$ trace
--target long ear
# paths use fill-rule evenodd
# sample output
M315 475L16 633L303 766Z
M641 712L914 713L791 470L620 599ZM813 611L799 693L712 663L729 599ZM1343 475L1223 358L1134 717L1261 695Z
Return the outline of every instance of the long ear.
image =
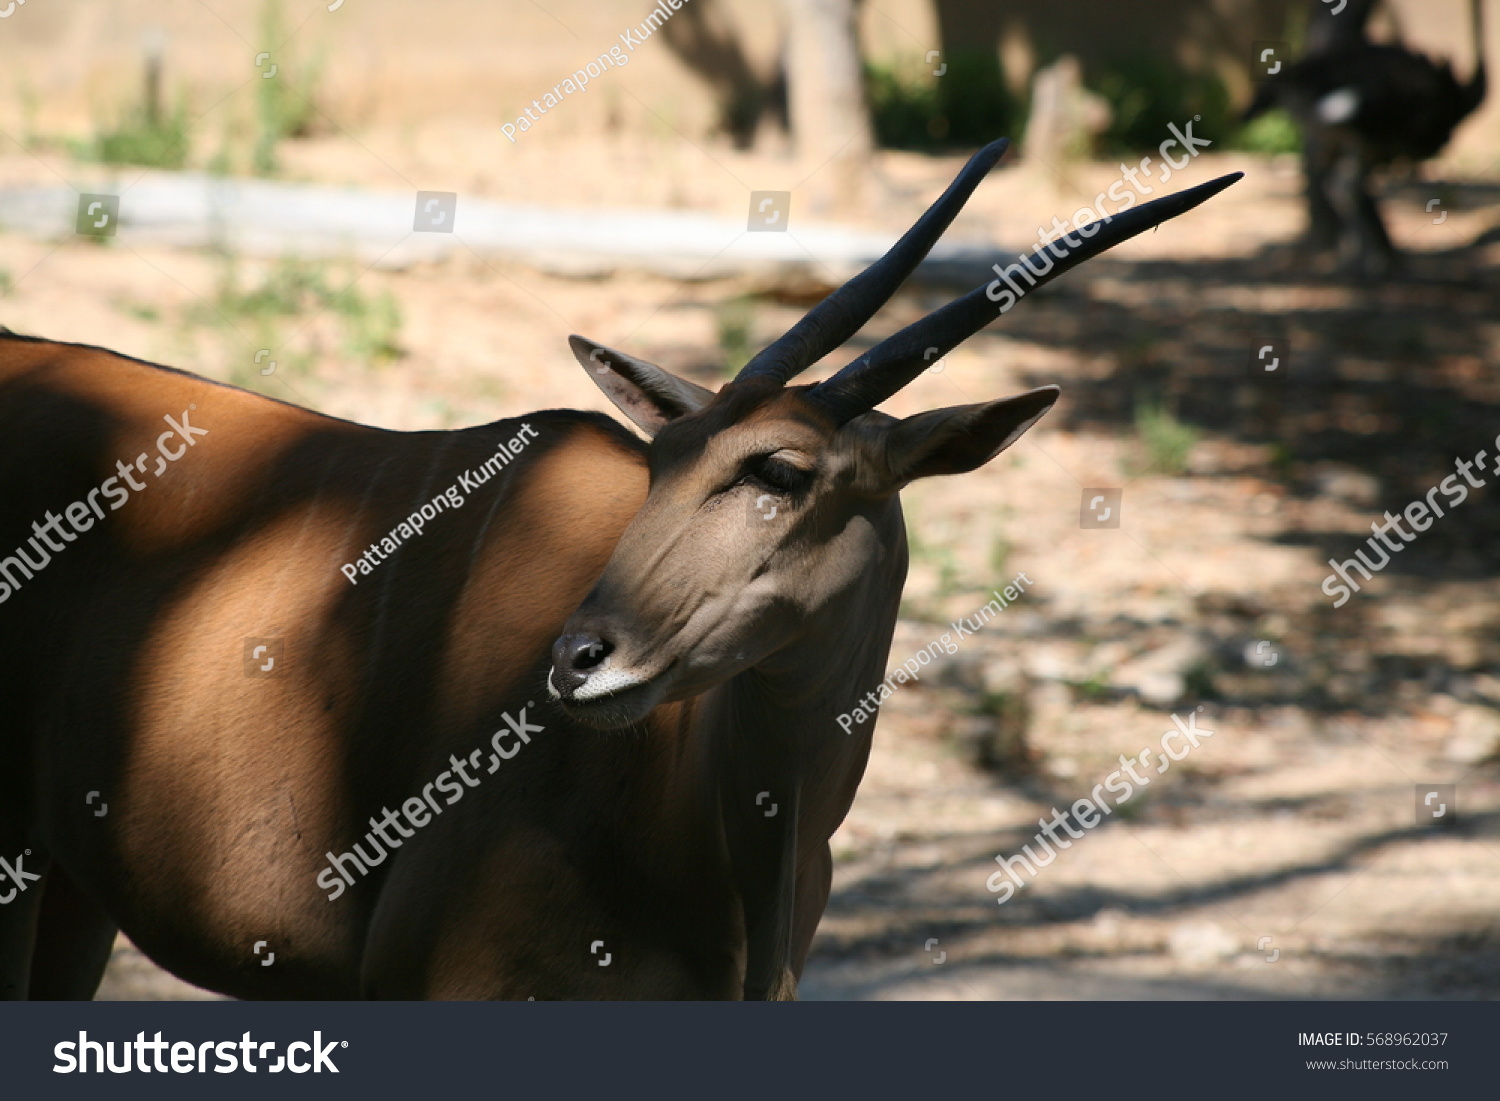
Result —
M568 339L576 358L607 397L633 422L652 438L669 421L699 410L716 396L712 391L674 375L655 365L574 335Z
M1008 399L986 403L945 408L916 415L894 424L886 437L886 459L891 476L898 487L918 478L965 473L987 463L1016 440L1051 408L1061 393L1057 386L1045 386Z

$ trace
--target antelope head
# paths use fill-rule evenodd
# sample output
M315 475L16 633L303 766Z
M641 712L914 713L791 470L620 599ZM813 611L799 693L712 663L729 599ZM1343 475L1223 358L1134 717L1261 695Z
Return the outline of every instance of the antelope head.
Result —
M976 289L874 346L823 383L793 387L788 381L850 339L896 291L928 252L1008 146L1003 139L976 153L943 195L884 257L823 300L716 393L628 355L574 336L570 343L581 365L621 411L650 437L648 497L623 533L602 575L554 644L548 690L572 717L602 728L636 723L660 703L696 695L788 648L855 588L904 539L895 497L913 479L972 471L1012 444L1054 404L1061 390L1051 385L1001 400L935 410L899 420L874 409L999 314L993 283ZM1239 172L1116 215L1059 257L1037 286L1100 252L1193 207L1240 178ZM897 600L905 569L903 564L890 596Z

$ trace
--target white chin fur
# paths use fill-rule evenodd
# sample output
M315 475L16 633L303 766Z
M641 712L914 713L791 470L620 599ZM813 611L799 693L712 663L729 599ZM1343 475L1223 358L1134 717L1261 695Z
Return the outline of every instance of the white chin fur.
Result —
M586 701L607 697L648 683L648 679L635 674L619 670L599 670L589 676L586 680L572 695L575 700Z

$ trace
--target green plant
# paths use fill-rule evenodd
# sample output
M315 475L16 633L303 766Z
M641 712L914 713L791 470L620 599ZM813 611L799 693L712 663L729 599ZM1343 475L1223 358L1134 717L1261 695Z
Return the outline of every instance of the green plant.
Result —
M952 547L927 542L922 536L914 505L907 510L905 515L909 560L933 567L937 571L936 588L931 595L936 600L943 599L962 589L960 569ZM900 613L903 618L934 621L943 619L941 609L912 597L904 597Z
M1214 678L1214 668L1207 662L1197 662L1184 673L1184 694L1191 698L1202 700L1216 700L1222 698Z
M1142 791L1138 785L1132 793L1132 798L1114 804L1114 813L1122 820L1129 822L1137 821L1145 814L1150 797L1150 791Z
M310 263L293 259L284 259L273 269L259 286L247 291L240 290L238 263L230 256L223 267L213 306L220 313L230 319L256 319L278 316L289 316L300 312L324 282L321 269Z
M717 339L726 374L734 375L749 361L753 352L752 340L755 314L755 301L750 295L740 295L718 304L714 311Z
M258 384L263 377L254 355L261 349L275 350L279 370L284 374L305 371L311 364L313 355L285 346L296 334L283 332L286 319L329 313L341 321L343 352L349 359L369 365L404 355L399 340L402 321L397 301L388 290L371 295L361 291L351 270L347 278L331 283L323 264L286 257L274 266L258 285L242 290L236 259L226 256L213 300L190 309L187 320L193 324L233 330L237 337L231 358L231 381L241 385Z
M1156 150L1164 140L1171 138L1170 125L1183 126L1192 119L1196 136L1222 141L1238 128L1226 86L1215 74L1196 74L1178 66L1145 56L1118 60L1092 74L1088 83L1109 102L1112 113L1111 123L1103 136L1102 146L1119 154Z
M260 15L260 38L267 68L258 74L255 99L257 130L252 156L252 168L258 175L270 175L279 170L277 147L284 139L304 137L310 133L317 115L316 96L322 68L321 56L304 62L292 55L285 44L289 41L281 0L264 0Z
M948 127L942 116L938 88L935 82L900 68L867 63L865 69L866 86L877 140L881 146L891 148L929 148L947 134Z
M205 168L208 173L218 176L227 176L251 171L252 167L255 127L244 111L232 106L223 112L217 147L206 160Z
M1149 400L1139 400L1135 409L1135 430L1137 443L1147 461L1135 473L1150 471L1167 474L1180 474L1185 470L1188 457L1199 436L1198 429L1179 420L1170 408L1161 403Z
M938 596L943 597L951 595L960 588L960 572L953 551L949 548L943 547L938 549L937 554L939 570Z
M995 535L991 545L989 563L994 576L1002 576L1008 573L1007 567L1014 545L1003 535Z
M1270 444L1269 464L1276 477L1282 480L1290 480L1295 470L1295 457L1289 446L1279 441Z
M1290 115L1279 109L1274 109L1258 116L1250 122L1241 127L1231 140L1231 144L1235 148L1266 155L1297 153L1301 151L1301 135Z
M187 162L191 146L187 105L180 101L171 113L159 114L143 105L132 107L109 128L98 133L90 144L74 144L74 155L108 164L131 164L164 169L180 169Z
M398 342L402 321L397 301L389 291L384 290L372 296L365 296L353 282L327 295L328 306L344 320L344 348L346 355L359 362L374 363L393 360L404 354Z
M46 148L48 141L40 134L37 123L40 103L40 98L36 90L24 77L18 83L17 94L22 116L22 146L29 151L40 151Z
M1081 699L1088 701L1097 701L1107 698L1110 692L1110 676L1108 670L1099 669L1092 672L1082 681L1077 683L1073 686Z
M911 59L892 65L866 64L865 80L877 141L884 147L922 149L985 144L1002 133L1018 140L1024 119L1020 105L1007 90L997 56L993 51L962 49L941 54L940 71Z
M930 544L923 540L908 515L908 544L911 557L919 561L935 566L938 572L937 596L942 599L959 590L960 572L955 555L951 547L944 545Z

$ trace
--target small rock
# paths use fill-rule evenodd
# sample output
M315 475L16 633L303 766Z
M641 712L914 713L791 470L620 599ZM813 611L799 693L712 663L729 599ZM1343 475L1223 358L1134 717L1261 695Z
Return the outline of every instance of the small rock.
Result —
M1073 707L1072 695L1066 685L1050 680L1031 682L1027 692L1027 704L1033 731L1045 735L1060 729L1064 724Z
M1075 672L1075 663L1069 649L1055 644L1035 643L1027 648L1023 654L1026 675L1036 680L1072 680Z
M1025 690L1025 676L1020 663L1010 658L992 658L984 664L982 672L983 690L990 695L1004 695Z
M1351 467L1335 463L1320 463L1312 469L1312 480L1317 492L1322 495L1333 497L1363 508L1373 507L1380 496L1380 483L1375 477Z
M1114 671L1109 682L1113 687L1136 691L1145 702L1159 706L1168 706L1180 700L1186 692L1188 676L1193 669L1206 663L1211 655L1210 649L1203 641L1192 635L1184 635L1121 664Z
M1179 924L1171 932L1168 944L1170 954L1179 962L1188 966L1206 966L1226 960L1238 954L1240 950L1239 940L1216 923L1204 921Z
M1091 923L1097 941L1102 948L1109 951L1117 951L1123 947L1125 942L1124 936L1130 915L1124 911L1113 907L1098 910Z
M1059 757L1050 761L1047 767L1049 772L1055 777L1066 780L1076 777L1080 771L1079 761L1071 757Z
M1478 705L1467 704L1458 708L1453 721L1453 728L1444 750L1444 758L1465 765L1478 764L1500 755L1500 715L1490 708Z

